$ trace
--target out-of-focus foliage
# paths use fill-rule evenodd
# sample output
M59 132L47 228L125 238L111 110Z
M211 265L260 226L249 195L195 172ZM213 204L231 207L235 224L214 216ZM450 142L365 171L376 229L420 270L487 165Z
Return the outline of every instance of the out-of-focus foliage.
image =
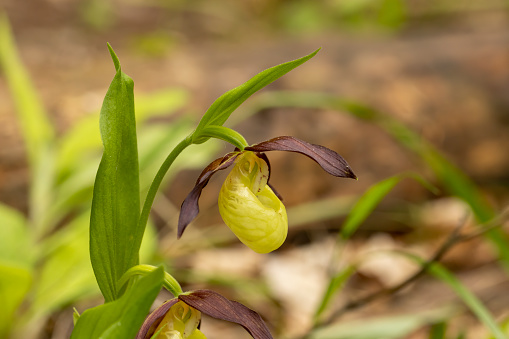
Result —
M6 336L14 327L15 333L23 333L29 328L35 332L51 314L71 304L99 296L88 257L88 227L93 180L99 161L101 142L97 127L98 111L76 122L69 131L58 137L17 54L6 18L0 19L0 67L8 85L25 141L31 172L29 215L25 216L6 205L0 205L0 293L0 337ZM204 30L210 34L244 39L246 32L266 31L295 37L341 32L382 34L400 32L411 26L418 27L426 20L448 21L448 15L460 17L465 13L483 13L490 9L507 11L507 4L503 1L427 1L375 0L350 1L332 0L322 2L277 0L238 2L219 1L223 6L206 0L184 1L139 1L84 0L80 2L82 19L89 28L104 32L120 21L126 12L116 10L114 5L121 3L131 8L152 8L172 14L176 19L166 21L162 30L137 32L130 35L132 49L142 55L152 57L166 57L182 37L173 29ZM470 178L416 133L397 120L362 104L327 94L285 93L264 93L248 103L252 109L242 109L247 114L233 116L237 122L259 112L280 107L295 107L331 110L349 114L385 131L416 156L428 180L440 188L442 196L454 196L466 202L480 223L491 220L497 213ZM146 193L151 179L169 150L192 131L193 123L189 118L174 117L171 124L150 124L150 118L170 115L182 108L189 100L187 91L172 88L136 97L136 115L139 133L140 175L142 198ZM334 325L313 332L312 338L399 338L430 326L430 338L467 338L466 330L448 326L446 335L442 325L452 323L460 311L448 307L427 312L367 319ZM383 187L367 209L348 215L360 196L331 197L288 208L290 231L300 230L308 223L345 217L360 222L374 212L396 179L391 177L371 187ZM279 307L279 302L264 280L189 270L180 272L186 283L205 283L228 287L236 291L237 295ZM172 252L186 255L193 251L220 248L233 240L226 227L211 227L190 232L185 242L173 243ZM329 284L316 314L317 320L326 316L349 281L357 281L357 261L346 266L336 265L330 271ZM181 169L201 167L211 159L219 146L209 141L189 153L183 153L166 179L168 183ZM157 243L154 228L148 227L142 250L143 262L165 260L168 265L173 265L172 258L153 258ZM506 235L496 229L488 235L506 264L508 259ZM498 326L508 334L507 315L496 319L501 325L494 326L492 320L482 313L482 303L476 318L489 323L495 333ZM170 218L177 210L167 199L164 203ZM280 314L271 314L273 326L281 325ZM462 287L455 291L467 298L470 292ZM469 301L475 312L480 300ZM500 334L493 333L492 338L500 338Z
M3 305L0 315L0 336L4 337L13 329L20 335L28 330L36 330L43 320L56 310L71 303L99 295L90 263L88 239L88 230L91 196L95 173L98 165L101 144L97 126L98 114L92 114L80 121L67 133L57 138L54 133L29 77L18 56L6 16L1 15L0 30L1 41L0 66L6 77L21 125L30 160L31 174L31 195L30 214L27 218L6 205L0 205L0 271L0 293ZM184 118L169 126L148 125L140 133L140 147L145 155L140 158L141 184L144 192L155 169L166 155L167 150L181 138L191 132L191 122ZM137 121L140 125L152 116L172 114L184 105L188 94L179 89L166 89L161 92L139 97L137 109ZM191 158L181 159L178 163L178 169L202 166L209 160L218 145L210 142ZM153 226L147 230L141 250L142 260L151 262L155 251ZM18 309L22 302L28 306Z

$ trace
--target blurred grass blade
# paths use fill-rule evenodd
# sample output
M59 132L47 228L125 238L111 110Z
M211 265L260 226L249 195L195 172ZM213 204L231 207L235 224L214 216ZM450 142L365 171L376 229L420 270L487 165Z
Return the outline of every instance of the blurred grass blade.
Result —
M29 162L32 168L35 167L41 155L40 150L48 145L53 139L54 135L53 129L48 120L46 113L27 72L22 63L19 57L6 15L0 11L0 65L6 78L15 105L26 146Z
M144 229L137 228L140 211L139 174L133 90L133 81L121 69L118 59L108 44L116 69L116 73L106 94L101 111L100 124L101 134L104 146L104 151L95 181L92 205L90 228L90 252L92 265L100 288L107 303L117 298L116 286L118 279L131 267L138 264L139 258L139 251Z
M399 175L398 176L394 176L381 181L371 186L361 197L356 203L342 226L341 235L343 239L348 239L357 229L381 201L395 186L398 183L405 177Z
M429 339L447 339L446 337L447 323L444 321L440 322L439 322L432 325L430 330Z
M0 315L0 338L9 338L8 334L16 319L15 314L28 292L32 282L33 269L32 266L34 258L32 248L32 240L27 226L27 222L21 213L5 205L0 204L0 300L1 304Z
M99 150L101 146L101 139L99 131L97 127L98 112L94 112L76 123L59 141L57 159L57 169L59 178L66 176L76 168L87 162L88 157L95 156L95 151ZM179 89L166 89L158 92L144 95L136 96L136 122L138 125L144 122L149 118L161 115L167 116L174 113L186 104L189 96L187 92Z
M345 283L356 270L356 266L350 265L345 268L333 277L330 281L326 291L318 308L316 312L314 317L316 322L327 308L335 295L339 290L341 290Z
M5 263L9 263L28 267L31 266L34 259L33 252L33 240L29 231L26 219L20 212L6 205L0 204L0 260Z
M357 201L351 209L342 227L341 233L339 235L338 240L348 240L355 232L378 205L385 196L402 180L406 178L412 178L426 187L434 191L436 189L423 178L415 173L404 173L383 180L371 186ZM315 321L317 321L321 314L325 311L333 297L339 291L346 280L354 271L354 267L349 267L335 275L330 279L327 291L322 298L321 304L315 314Z
M507 339L507 337L501 329L491 314L477 297L450 272L448 270L438 263L432 263L428 269L429 273L438 279L450 286L455 293L460 297L465 304L476 316L480 322L481 322L489 329L496 339ZM400 254L421 265L425 265L427 263L421 258L409 253L396 251L395 253Z
M319 221L328 220L348 215L354 202L356 197L343 195L343 196L328 198L316 201L312 201L289 207L287 211L289 223L289 227L295 227Z
M359 199L350 212L342 227L341 236L343 240L349 239L358 228L373 211L385 196L401 181L406 178L411 178L415 180L426 188L436 193L437 189L428 182L422 177L416 173L410 173L405 173L390 177L372 185Z
M219 126L223 125L229 117L233 111L252 95L256 92L310 59L318 53L319 49L308 55L298 59L281 64L265 70L259 73L243 84L225 93L216 100L205 113L198 125L195 132L193 140L196 144L208 140L208 137L203 137L200 133L205 127L214 125Z
M38 258L45 258L38 269L37 284L32 287L32 303L27 318L31 321L37 321L66 306L78 299L93 296L97 296L99 292L90 263L90 257L88 251L89 246L88 241L89 236L88 231L89 213L85 212L66 224L64 228L45 238L40 247Z
M296 107L330 109L350 114L356 117L378 125L402 145L417 154L434 172L437 178L450 194L458 197L466 202L471 208L480 224L485 223L495 217L495 212L479 190L469 177L445 158L442 154L413 131L397 120L372 108L357 102L340 98L336 96L322 93L296 92L281 91L265 93L257 98L244 112L242 118L253 114L263 109L275 107ZM509 239L500 229L495 229L486 233L487 237L495 244L504 264L506 269L509 270Z
M397 339L406 338L420 328L429 324L440 321L449 316L452 310L445 308L441 309L421 312L417 312L410 314L394 316L386 316L377 318L357 320L351 320L347 322L335 324L313 331L308 338L313 339Z
M32 282L32 273L30 269L5 263L0 260L0 298L1 302L0 319L0 338L9 338L8 334L12 325L14 324L16 319L15 315L18 308L28 292Z
M115 301L86 310L81 314L71 335L71 339L80 339L99 338L103 339L134 338L142 324L161 288L163 280L163 269L159 268L138 280L124 295Z

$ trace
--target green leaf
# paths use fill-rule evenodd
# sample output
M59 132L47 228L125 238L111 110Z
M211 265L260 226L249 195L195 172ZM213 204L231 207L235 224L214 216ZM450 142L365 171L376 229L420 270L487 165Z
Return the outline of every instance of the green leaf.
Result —
M84 212L57 232L46 238L41 244L41 250L38 257L44 259L38 272L37 283L33 288L32 294L33 298L31 310L33 318L43 317L58 309L85 297L97 296L99 292L90 262L88 240L89 236L88 232L89 212Z
M462 300L465 304L490 331L496 339L507 339L507 337L498 325L489 311L475 295L455 277L455 275L450 272L444 267L438 263L433 263L428 267L428 272L438 279L447 284ZM421 265L425 265L425 261L421 258L412 254L398 251L394 253L400 254L416 262Z
M219 126L223 125L229 117L233 111L252 95L259 90L305 62L315 56L319 49L312 53L301 58L281 64L265 70L261 72L243 84L227 92L217 99L210 107L204 115L201 120L193 135L193 143L199 143L205 142L209 138L201 134L205 127L214 125Z
M32 242L28 228L27 221L21 213L14 209L6 205L0 204L0 260L18 265L26 266L30 266L33 259Z
M30 79L29 75L24 66L18 54L6 15L0 11L0 67L9 87L15 105L26 146L30 165L32 169L36 166L41 156L40 151L46 147L54 139L54 131L48 120L45 110Z
M80 339L99 338L106 339L129 338L134 338L142 324L161 288L163 279L164 270L161 267L140 279L116 301L95 307L84 311L79 318L71 335L71 339Z
M99 111L90 114L76 123L58 142L57 167L59 177L63 177L87 164L91 157L95 157L96 153L101 148L101 139L99 131L97 128L97 120ZM188 100L188 93L179 89L165 89L154 93L136 96L136 116L137 124L139 125L148 119L155 116L163 115L167 116L174 113L179 109L183 107Z
M21 213L5 205L0 204L0 299L1 303L0 312L0 338L7 338L11 326L15 321L15 314L26 295L32 282L33 269L32 265L34 257L32 242L27 227L27 221Z
M0 298L1 302L0 315L0 338L8 338L8 334L11 326L16 320L15 313L28 292L32 282L32 274L31 270L25 267L14 266L9 263L5 263L0 260Z
M98 284L107 302L114 300L118 295L116 285L119 278L131 267L138 264L139 258L139 251L144 229L138 227L138 220L140 212L139 173L133 91L133 80L121 71L119 62L110 46L108 44L117 72L106 94L101 111L100 122L100 128L104 147L104 151L95 181L92 205L90 229L90 249L91 261Z

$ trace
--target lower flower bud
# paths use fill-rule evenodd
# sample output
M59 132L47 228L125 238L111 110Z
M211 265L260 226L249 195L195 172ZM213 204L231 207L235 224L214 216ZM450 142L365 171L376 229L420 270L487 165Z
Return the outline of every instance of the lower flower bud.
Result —
M201 319L201 313L197 310L189 306L183 302L179 301L169 309L155 330L154 335L150 338L159 339L207 339L197 328Z

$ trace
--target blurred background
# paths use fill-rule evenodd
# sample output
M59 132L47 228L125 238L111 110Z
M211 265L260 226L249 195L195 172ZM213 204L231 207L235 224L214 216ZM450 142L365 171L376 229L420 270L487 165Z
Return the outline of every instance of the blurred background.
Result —
M162 160L177 142L187 135L214 99L266 68L320 50L314 58L256 94L234 113L228 123L253 143L286 134L336 150L350 163L359 181L331 178L311 160L291 153L271 153L272 183L283 197L291 223L287 242L276 252L260 256L242 245L221 221L217 208L217 195L226 173L217 174L202 193L200 215L179 242L175 238L179 206L208 162L232 150L231 145L212 141L189 148L168 175L166 185L156 202L143 247L142 263L164 264L186 290L209 287L250 306L262 315L277 338L491 338L496 328L504 332L509 318L509 242L505 210L509 199L509 2L502 0L453 1L351 0L142 1L138 0L3 0L1 4L0 63L0 299L5 306L0 312L0 338L68 338L72 329L73 306L81 312L102 302L88 259L88 221L93 181L101 153L97 114L115 70L105 44L114 47L124 71L134 79L138 125L142 197ZM205 317L201 329L210 338L250 338L242 328ZM398 288L424 264L401 254L403 250L427 261L438 254L446 273L423 276ZM346 305L378 291L389 291L381 296L344 309ZM467 242L450 236L461 226ZM172 296L161 292L158 303ZM448 239L455 245L450 247L441 246ZM495 230L486 233L481 223Z

